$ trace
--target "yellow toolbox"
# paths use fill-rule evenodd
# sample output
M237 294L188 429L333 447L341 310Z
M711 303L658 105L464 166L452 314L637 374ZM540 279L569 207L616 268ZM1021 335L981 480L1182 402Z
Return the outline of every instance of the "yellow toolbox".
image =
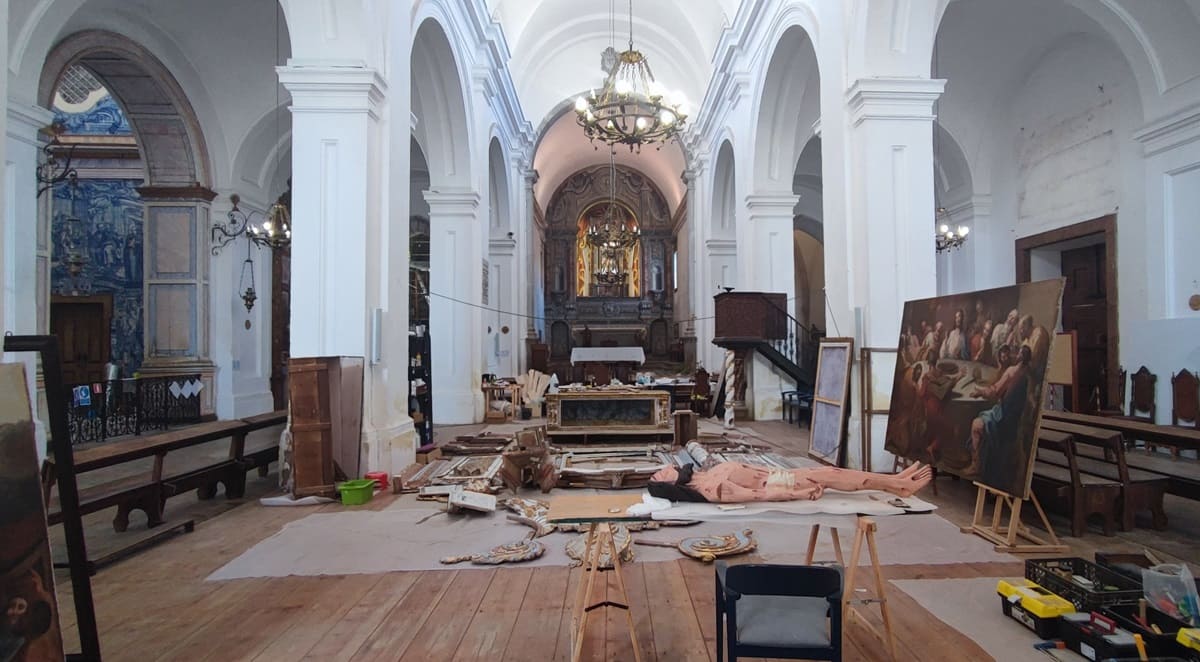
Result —
M1025 625L1044 639L1057 638L1059 630L1060 617L1076 611L1074 605L1069 601L1026 579L1011 579L998 581L997 590L1002 600L1002 610L1004 614Z

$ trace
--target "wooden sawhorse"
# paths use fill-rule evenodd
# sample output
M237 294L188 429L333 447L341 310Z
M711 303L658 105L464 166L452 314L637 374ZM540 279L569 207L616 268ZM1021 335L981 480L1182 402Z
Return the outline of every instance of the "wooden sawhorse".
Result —
M857 522L849 565L845 563L837 527L828 526L834 549L836 562L845 568L845 577L843 589L843 623L848 624L852 616L866 629L886 644L891 660L896 661L894 638L887 601L885 586L878 558L875 535L878 526L872 518L859 516ZM870 556L877 598L859 599L855 597L858 567L864 540ZM886 635L880 635L877 628L860 613L855 605L878 603ZM812 524L806 555L806 565L813 565L815 552L821 525Z

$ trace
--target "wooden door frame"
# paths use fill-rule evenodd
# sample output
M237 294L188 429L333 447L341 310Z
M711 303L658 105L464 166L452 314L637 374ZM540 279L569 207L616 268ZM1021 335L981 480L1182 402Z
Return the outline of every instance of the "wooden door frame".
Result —
M1106 322L1108 339L1106 351L1107 401L1101 405L1108 407L1120 406L1115 400L1119 393L1120 370L1119 351L1119 302L1117 262L1116 214L1110 214L1083 222L1017 239L1015 243L1016 278L1018 283L1031 282L1031 250L1074 239L1095 235L1102 235L1106 251L1105 275L1106 297Z

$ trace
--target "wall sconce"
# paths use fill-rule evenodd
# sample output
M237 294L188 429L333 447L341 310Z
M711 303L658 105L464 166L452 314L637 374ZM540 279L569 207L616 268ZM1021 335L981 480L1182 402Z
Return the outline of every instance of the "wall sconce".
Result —
M213 244L211 251L214 256L219 254L220 250L239 237L244 236L251 242L259 246L275 250L290 245L290 215L285 205L278 201L271 206L266 215L253 211L248 214L239 209L240 197L237 193L229 195L233 206L227 216L227 222L214 224L211 230L211 240ZM264 219L257 226L252 222L256 215Z

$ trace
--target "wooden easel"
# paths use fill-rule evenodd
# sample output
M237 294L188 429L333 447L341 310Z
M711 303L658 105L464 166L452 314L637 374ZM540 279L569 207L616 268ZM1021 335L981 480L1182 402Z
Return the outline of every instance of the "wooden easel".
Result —
M633 657L636 662L641 662L640 652L634 622L630 609L628 596L621 568L620 554L616 547L610 522L593 522L588 525L585 545L583 570L585 576L580 578L572 615L571 634L572 651L571 660L575 662L581 659L588 616L593 610L607 606L620 609L625 612L630 637L633 647ZM600 563L601 556L607 551L610 556L620 595L621 602L608 600L592 603L591 598L594 583L602 570Z
M837 563L845 567L845 579L843 589L843 622L848 625L853 616L866 630L886 644L890 658L894 662L896 658L893 633L882 574L874 535L877 529L877 525L873 518L858 516L849 565L845 564L837 528L829 527ZM871 565L877 598L863 599L855 598L857 571L864 541L871 559ZM886 635L880 634L877 628L860 613L855 605L878 603ZM812 525L806 556L806 565L812 565L821 524Z
M1030 492L1029 500L1034 506L1042 524L1048 533L1048 540L1032 532L1021 520L1021 511L1024 501L1006 493L976 482L978 490L972 525L959 529L964 533L973 533L993 543L995 551L1014 553L1066 553L1069 547L1061 543L1053 529L1036 495ZM985 500L990 493L995 499L990 524L984 520ZM1006 505L1010 511L1008 524L1003 524L1003 512ZM1019 543L1018 539L1027 540L1026 544Z

